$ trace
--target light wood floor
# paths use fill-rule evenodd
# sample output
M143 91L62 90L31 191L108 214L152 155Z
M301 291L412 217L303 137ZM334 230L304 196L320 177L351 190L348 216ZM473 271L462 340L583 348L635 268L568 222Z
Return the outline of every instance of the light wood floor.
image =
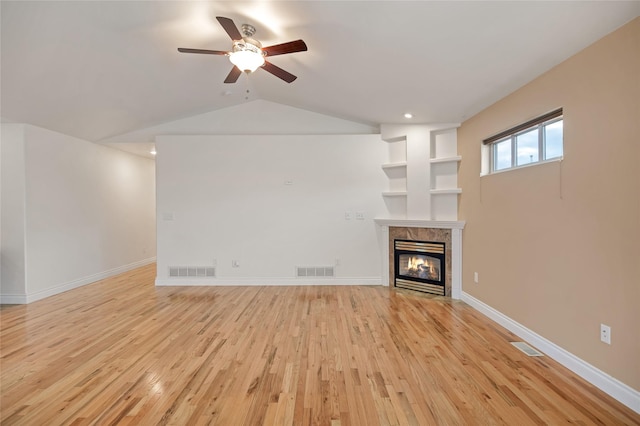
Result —
M317 425L422 425L639 424L640 417L548 358L529 358L508 343L519 339L461 302L375 287L154 287L155 265L149 266L28 305L1 308L1 421L3 425L122 424Z

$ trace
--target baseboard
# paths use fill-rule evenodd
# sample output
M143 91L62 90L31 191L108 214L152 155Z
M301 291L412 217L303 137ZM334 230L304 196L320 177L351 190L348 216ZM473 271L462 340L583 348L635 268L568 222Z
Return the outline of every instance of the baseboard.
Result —
M88 284L126 272L139 267L147 265L156 261L156 257L152 257L128 264L124 265L94 274L76 279L57 286L33 293L24 295L0 295L0 299L1 303L14 304L27 304Z
M9 305L18 304L26 304L27 302L27 295L25 294L0 294L0 304L5 304Z
M341 286L348 285L382 285L382 281L380 277L353 278L326 278L304 279L288 277L276 278L272 277L256 278L201 278L195 277L191 278L181 277L173 278L156 278L155 282L156 286L284 286L323 285Z
M483 314L518 336L533 346L609 395L636 412L640 414L640 392L634 389L583 360L543 337L467 293L462 292L462 300Z

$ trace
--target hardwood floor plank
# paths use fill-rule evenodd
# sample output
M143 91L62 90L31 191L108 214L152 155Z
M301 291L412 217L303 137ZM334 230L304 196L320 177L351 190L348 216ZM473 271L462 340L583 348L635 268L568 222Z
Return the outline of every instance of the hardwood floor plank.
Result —
M517 337L461 302L402 290L364 286L182 287L154 287L155 266L151 265L27 305L0 307L0 422L4 425L89 425L93 424L150 425L216 424L221 425L510 425L573 424L624 425L640 424L640 416L593 387L551 359L527 357L508 343Z

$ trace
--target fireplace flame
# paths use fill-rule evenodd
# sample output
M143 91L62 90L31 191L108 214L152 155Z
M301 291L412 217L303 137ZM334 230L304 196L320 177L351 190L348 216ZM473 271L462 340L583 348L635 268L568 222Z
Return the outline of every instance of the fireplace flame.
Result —
M407 260L407 264L406 271L408 275L415 276L422 278L433 279L439 279L440 274L438 262L436 260L426 259L420 256L410 256Z
M423 269L421 270L427 269L431 274L435 273L434 262L427 260L426 261L422 258L418 257L410 257L408 260L408 264L407 266L408 270L416 270Z
M407 268L410 270L414 270L419 268L419 266L424 264L425 263L423 259L418 257L409 257L408 262Z

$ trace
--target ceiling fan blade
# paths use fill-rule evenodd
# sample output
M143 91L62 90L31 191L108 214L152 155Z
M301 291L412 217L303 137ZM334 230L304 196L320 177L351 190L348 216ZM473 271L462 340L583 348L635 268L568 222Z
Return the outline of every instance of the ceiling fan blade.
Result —
M182 48L178 48L178 51L182 53L192 53L203 54L222 55L226 55L230 52L223 51L211 50L202 49Z
M243 38L241 34L232 19L224 17L216 17L216 18L223 28L225 30L232 40L240 40Z
M262 67L263 69L288 83L293 82L297 78L296 76L269 62L265 61L264 65Z
M303 51L307 51L307 47L304 41L300 39L301 40L297 40L276 45L266 47L262 48L262 51L267 53L267 56L273 56L278 55L298 52Z
M224 81L224 83L235 83L238 79L242 72L238 67L234 66Z

